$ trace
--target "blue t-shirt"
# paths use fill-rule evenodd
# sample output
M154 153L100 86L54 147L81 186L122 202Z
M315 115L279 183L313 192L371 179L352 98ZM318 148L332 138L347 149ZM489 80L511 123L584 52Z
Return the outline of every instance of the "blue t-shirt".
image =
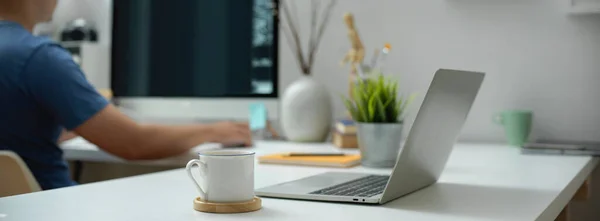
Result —
M18 154L25 162L43 189L51 189L69 186L76 184L70 178L68 167L63 158L63 153L56 143L63 128L70 130L76 128L101 110L108 104L107 100L99 94L87 80L77 64L72 59L71 54L59 45L46 38L34 36L16 22L0 21L0 150L9 150Z

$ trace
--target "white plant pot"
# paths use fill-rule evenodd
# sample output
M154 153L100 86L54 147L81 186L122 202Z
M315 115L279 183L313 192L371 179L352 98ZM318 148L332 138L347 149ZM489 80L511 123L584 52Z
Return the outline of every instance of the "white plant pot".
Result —
M391 168L395 165L401 146L401 140L403 125L402 123L357 123L357 134L359 149L360 147L362 165L366 167L387 168Z
M330 95L325 86L309 76L303 76L302 78L294 82L287 87L280 101L281 103L281 125L285 135L288 140L298 142L321 142L326 139L330 131L333 115Z

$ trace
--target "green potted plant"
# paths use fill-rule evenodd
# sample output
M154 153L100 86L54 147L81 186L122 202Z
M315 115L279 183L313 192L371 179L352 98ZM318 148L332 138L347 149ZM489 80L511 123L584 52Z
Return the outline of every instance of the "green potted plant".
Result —
M357 81L357 85L352 89L350 98L344 98L345 105L350 114L357 125L357 132L362 164L369 167L394 167L400 149L403 124L403 115L406 108L413 99L414 95L410 96L406 99L398 95L398 85L396 81L380 74L370 74L365 78Z

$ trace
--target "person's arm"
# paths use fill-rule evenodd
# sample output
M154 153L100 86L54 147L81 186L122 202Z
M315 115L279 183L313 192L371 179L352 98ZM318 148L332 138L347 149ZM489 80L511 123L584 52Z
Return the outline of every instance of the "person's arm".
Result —
M128 118L114 107L91 86L77 65L73 61L68 52L57 45L46 45L38 49L32 56L21 77L24 91L30 95L37 103L39 107L55 118L66 130L73 131L87 140L97 145L102 149L117 156L130 160L162 158L180 154L204 142L217 142L222 143L243 142L247 145L251 145L250 133L247 125L228 122L206 125L172 126L150 125L141 125Z
M205 125L200 124L183 126L151 125L144 125L134 122L111 105L108 106L86 121L78 127L74 129L76 133L110 153L129 160L152 159L157 159L181 154L193 147L206 142L218 142L222 143L235 142L244 142L247 146L252 144L250 133L247 124L239 123L227 122Z

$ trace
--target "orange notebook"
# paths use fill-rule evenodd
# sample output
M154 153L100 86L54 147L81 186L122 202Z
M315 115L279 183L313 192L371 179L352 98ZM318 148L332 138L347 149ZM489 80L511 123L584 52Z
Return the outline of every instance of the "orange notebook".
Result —
M360 164L360 154L349 154L342 156L288 156L287 153L280 153L276 154L262 156L258 158L259 163L272 164L302 165L307 166L339 167L352 167Z

